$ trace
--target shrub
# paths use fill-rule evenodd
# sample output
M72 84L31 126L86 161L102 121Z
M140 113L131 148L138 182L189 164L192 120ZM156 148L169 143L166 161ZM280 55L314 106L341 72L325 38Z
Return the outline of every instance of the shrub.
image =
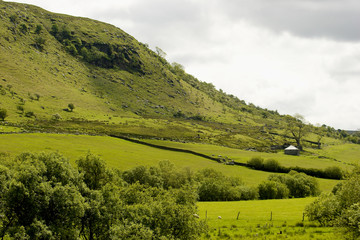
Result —
M42 25L37 25L35 31L36 34L40 34L42 30Z
M25 113L25 117L32 118L30 117L35 117L37 116L33 113L35 112L29 111Z
M21 112L22 113L24 113L24 107L22 105L18 105L17 108L17 110Z
M11 22L15 24L18 23L18 16L14 14L9 17Z
M33 46L40 51L41 51L45 48L44 47L46 41L45 39L41 37L37 37L36 39L35 37L35 41L33 45Z
M69 108L72 113L73 111L73 110L75 107L73 103L69 103L68 105L68 109Z
M20 26L20 30L23 34L27 33L28 29L27 25L25 24L21 24Z
M259 196L260 199L279 199L288 198L289 194L289 190L286 185L280 182L274 181L264 181L258 186Z
M256 187L251 187L243 185L241 186L236 187L236 190L241 194L240 199L241 200L254 200L258 198L259 196L258 191Z
M247 163L249 166L257 170L262 170L264 167L264 159L260 157L254 157L250 159Z
M303 173L299 173L295 171L290 171L290 173L286 175L277 175L273 174L269 176L269 180L272 181L277 181L282 183L286 185L290 192L289 196L292 197L298 198L310 196L315 196L319 194L319 187L318 183L316 179Z
M342 170L338 167L337 166L333 166L331 167L327 167L324 171L324 173L327 178L336 179L341 179L343 178L343 174Z
M278 172L281 168L281 167L278 161L277 161L273 159L269 159L264 162L264 167L263 165L264 170L274 172Z
M7 110L2 108L1 110L0 108L0 120L1 118L3 122L8 115L7 112Z
M57 113L52 116L52 120L58 121L59 120L62 118L60 114Z
M339 202L337 200L335 195L331 193L327 193L329 194L324 194L320 195L317 199L305 208L305 213L311 221L318 221L322 226L326 226L327 225L332 226L334 223L335 218L340 214Z

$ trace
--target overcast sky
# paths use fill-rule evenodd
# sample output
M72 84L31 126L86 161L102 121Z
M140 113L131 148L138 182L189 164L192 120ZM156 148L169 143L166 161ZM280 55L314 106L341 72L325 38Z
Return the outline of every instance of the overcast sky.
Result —
M43 0L19 0L19 2L34 4L54 12L87 17L110 23L122 29L142 42L147 43L153 50L157 46L167 53L168 61L182 64L186 71L202 81L213 83L217 88L261 107L279 111L282 115L300 113L310 122L324 124L342 129L360 129L360 0L181 0L63 0L59 1Z

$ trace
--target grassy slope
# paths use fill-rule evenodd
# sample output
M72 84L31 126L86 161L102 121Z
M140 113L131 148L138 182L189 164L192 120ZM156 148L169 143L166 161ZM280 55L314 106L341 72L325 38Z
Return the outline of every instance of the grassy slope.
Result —
M4 152L14 156L25 151L35 152L44 151L58 151L70 159L73 164L77 159L86 155L89 151L100 156L111 167L115 167L124 170L140 165L146 165L148 166L155 165L162 160L170 160L179 168L184 168L189 167L192 171L205 168L213 168L218 170L229 176L239 176L246 184L255 186L268 177L271 173L249 169L244 167L224 165L213 161L189 154L169 151L157 149L114 138L103 136L69 135L59 134L4 134L0 136L0 152ZM320 187L323 191L330 191L337 181L333 180L319 179Z
M264 126L279 128L283 127L282 116L273 111L268 111L254 106L216 89L212 85L200 81L182 71L178 71L162 58L132 37L117 27L94 20L52 13L30 5L4 2L0 2L0 86L2 90L0 97L0 108L6 108L9 114L7 121L24 123L29 120L16 108L21 104L26 112L33 112L38 119L49 120L54 114L58 114L65 120L75 118L104 121L117 124L122 132L181 139L184 131L193 140L244 148L266 147L281 142L280 138L268 135L261 131ZM64 45L51 34L52 24L68 29L73 40L80 39L82 43L93 46L101 44L107 47L118 47L131 53L129 57L140 61L140 68L132 68L126 59L114 68L100 67L85 61L81 55L73 56L67 51ZM179 111L187 117L202 116L207 122L196 123L179 118L172 118ZM162 129L161 134L143 127L135 126L138 119L145 119L146 123L150 121L151 129ZM33 46L37 38L46 40L42 51ZM64 111L70 102L76 106L74 112ZM41 26L41 33L35 33L37 26ZM40 96L39 100L33 100L36 93ZM16 21L9 20L16 15ZM26 26L26 31L21 30L22 26ZM163 122L172 119L164 126ZM122 122L125 117L127 125Z
M155 54L123 31L111 25L88 19L50 13L39 8L22 4L0 2L1 11L0 26L1 37L0 42L1 56L0 60L1 84L5 87L10 84L15 95L14 99L9 90L6 95L1 97L1 103L9 109L9 120L19 120L15 105L19 103L19 98L27 99L25 110L34 111L38 117L47 117L59 112L64 118L81 117L88 119L99 119L103 117L121 115L134 116L134 112L152 116L171 116L180 109L187 114L191 113L205 115L215 119L223 112L223 106L219 102L211 100L208 96L177 77L164 67ZM53 22L60 26L65 26L84 42L114 44L135 50L142 62L142 69L146 74L133 73L121 69L104 69L87 63L65 51L64 46L49 33ZM41 37L45 40L44 51L39 51L33 45L37 37ZM62 111L71 101L76 107L76 111L70 114ZM28 93L33 94L37 93L41 96L40 101L29 101ZM23 34L19 29L23 23L30 29ZM40 34L34 34L36 25L41 25L43 29ZM17 16L17 23L12 23L9 18L13 15ZM233 119L232 113L221 118L226 119Z

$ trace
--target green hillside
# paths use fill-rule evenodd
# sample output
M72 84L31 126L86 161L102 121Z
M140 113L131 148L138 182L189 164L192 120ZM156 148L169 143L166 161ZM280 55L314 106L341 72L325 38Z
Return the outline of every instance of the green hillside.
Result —
M64 132L76 132L98 134L106 134L113 133L147 138L168 139L180 141L201 142L243 149L255 149L259 151L270 151L270 146L296 142L292 139L284 137L288 117L280 115L277 111L262 109L215 88L212 84L205 83L186 73L180 63L168 63L161 49L151 50L146 44L139 42L131 36L115 26L89 19L52 13L35 6L0 1L0 109L4 109L7 114L5 118L8 126L20 127L29 131ZM322 126L324 133L331 139L349 136L344 132L340 133L331 127ZM315 134L307 136L313 143L304 143L311 147L317 138ZM311 131L316 132L316 127L310 127ZM359 139L351 135L355 143Z

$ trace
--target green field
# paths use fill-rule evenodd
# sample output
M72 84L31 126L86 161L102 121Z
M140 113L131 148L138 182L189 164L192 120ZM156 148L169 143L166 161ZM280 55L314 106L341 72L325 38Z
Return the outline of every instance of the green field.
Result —
M178 168L189 168L194 171L205 168L213 168L229 176L237 176L241 178L245 184L255 186L267 178L272 173L254 170L245 167L220 164L214 161L190 154L159 149L146 146L111 137L105 136L74 135L66 134L56 134L33 133L29 134L4 134L0 135L0 151L8 154L11 156L15 156L23 152L42 152L40 151L50 152L57 151L67 157L73 163L79 158L86 155L89 152L100 156L110 167L114 167L122 170L126 170L141 165L150 166L154 165L163 160L169 160L175 164ZM325 179L319 179L320 187L322 191L330 191L338 181ZM224 150L229 150L229 156L233 152L246 154L248 152L227 148L222 148L225 156L228 153ZM217 155L218 146L205 145L210 156L212 147ZM194 150L200 150L192 146L203 146L200 144L195 145L191 144L186 144Z
M303 219L303 213L306 205L312 202L315 198L306 198L302 199L265 200L229 202L199 202L198 205L200 219L206 219L209 226L209 234L202 239L338 239L335 228L328 228L320 227L313 223L308 221L306 217ZM221 219L217 218L221 215Z
M246 163L249 160L254 157L261 157L265 159L276 159L282 166L289 167L293 167L297 166L307 168L325 169L326 167L337 166L345 170L349 170L353 167L349 164L359 163L360 157L358 157L360 150L360 145L352 144L330 145L320 150L310 149L306 149L307 152L299 156L295 156L285 155L282 150L277 153L272 153L249 151L227 147L196 143L185 143L169 141L151 140L143 140L146 142L164 146L191 150L209 155L222 156L226 156L238 162Z

